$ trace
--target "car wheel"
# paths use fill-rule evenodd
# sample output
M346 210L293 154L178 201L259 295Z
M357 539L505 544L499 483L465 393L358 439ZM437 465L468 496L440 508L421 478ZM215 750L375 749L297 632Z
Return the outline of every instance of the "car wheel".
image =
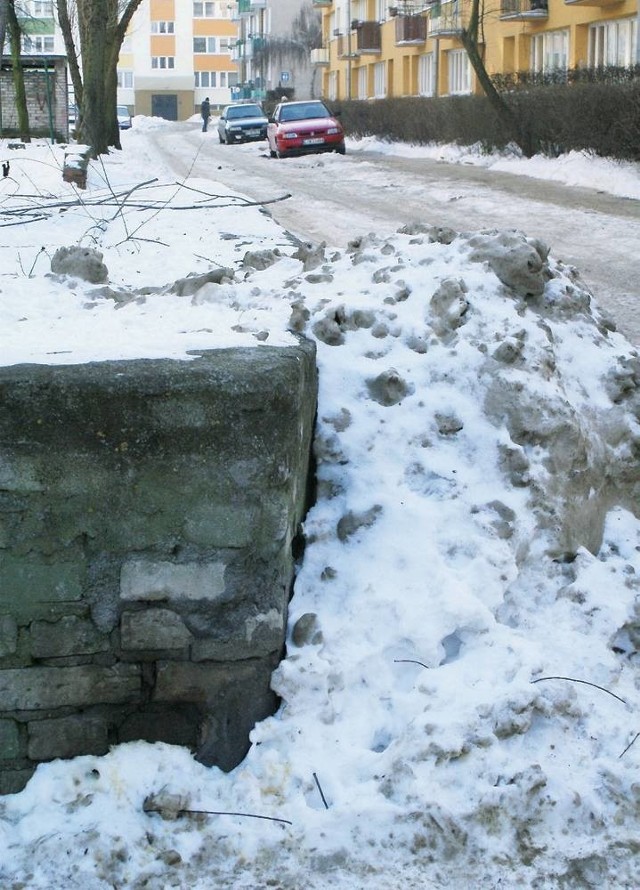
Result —
M341 143L336 149L337 154L345 155L346 151L345 143Z
M269 153L271 158L277 158L277 152L271 149L270 148Z

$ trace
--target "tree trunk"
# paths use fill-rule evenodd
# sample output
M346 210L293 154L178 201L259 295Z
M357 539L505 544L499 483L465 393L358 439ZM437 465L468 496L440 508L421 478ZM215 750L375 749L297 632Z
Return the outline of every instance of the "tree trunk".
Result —
M10 38L13 81L18 122L18 129L21 140L27 143L31 142L30 130L23 70L21 62L21 29L16 14L13 0L9 0L7 20Z
M57 0L58 21L60 26L64 42L72 85L73 85L76 106L78 110L81 109L83 88L82 80L79 63L73 36L73 27L69 13L67 0Z
M128 0L119 20L118 15L120 3L116 0L76 0L81 54L76 51L66 0L57 0L58 16L62 28L69 58L75 59L76 73L71 66L71 74L77 101L80 107L80 118L77 134L79 140L90 146L94 157L107 152L110 147L120 148L120 132L117 122L117 66L120 49L133 15L142 0ZM80 54L82 59L81 75L77 59Z
M479 38L479 26L485 9L480 10L480 0L472 0L470 17L468 26L461 31L460 38L467 55L485 95L513 140L528 158L532 153L530 137L524 132L521 124L516 115L497 90L487 72L480 49Z

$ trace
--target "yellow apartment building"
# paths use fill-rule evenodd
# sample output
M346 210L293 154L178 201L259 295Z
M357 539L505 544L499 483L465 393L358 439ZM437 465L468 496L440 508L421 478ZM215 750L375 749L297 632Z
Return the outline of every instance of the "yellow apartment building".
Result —
M322 12L323 48L312 51L312 63L322 71L322 94L330 100L417 96L449 96L482 92L458 36L469 20L471 0L444 0L427 3L420 0L312 0ZM546 72L576 67L629 66L639 62L638 25L640 18L640 0L485 0L481 2L482 15L480 30L486 68L490 75L514 73L519 71Z

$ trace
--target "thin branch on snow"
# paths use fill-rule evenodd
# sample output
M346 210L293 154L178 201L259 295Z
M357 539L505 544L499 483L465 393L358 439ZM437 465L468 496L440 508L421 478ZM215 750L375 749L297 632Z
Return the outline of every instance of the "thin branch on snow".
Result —
M558 676L550 676L548 677L542 677L532 680L531 683L536 683L549 680L563 680L587 685L598 689L610 695L625 705L628 703L624 699L607 689L589 681L570 677Z

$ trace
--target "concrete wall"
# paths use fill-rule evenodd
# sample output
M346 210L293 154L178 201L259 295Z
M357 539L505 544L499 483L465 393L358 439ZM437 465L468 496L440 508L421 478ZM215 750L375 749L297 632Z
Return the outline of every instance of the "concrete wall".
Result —
M278 706L269 686L271 673L282 654L293 566L292 545L304 512L317 385L313 344L302 341L298 347L265 347L212 351L188 361L151 360L52 367L28 365L0 368L0 792L20 790L39 761L105 751L113 744L135 739L158 740L189 746L203 762L231 769L246 753L250 728Z

